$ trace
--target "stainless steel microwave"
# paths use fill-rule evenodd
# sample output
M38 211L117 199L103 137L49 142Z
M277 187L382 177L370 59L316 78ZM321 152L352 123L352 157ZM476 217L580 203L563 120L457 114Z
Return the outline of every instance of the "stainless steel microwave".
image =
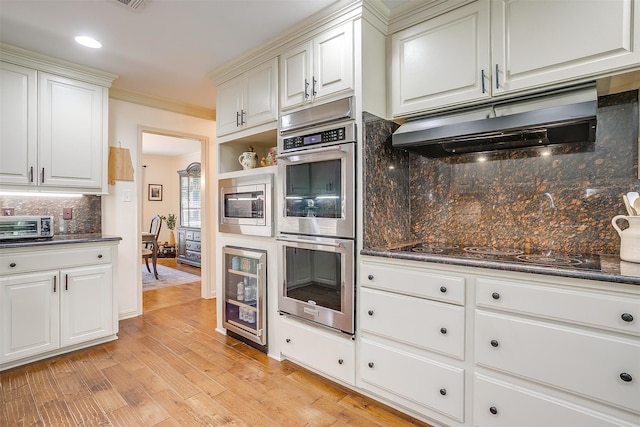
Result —
M219 231L229 233L264 236L273 236L273 209L272 204L273 174L259 174L255 175L238 177L219 180Z
M53 216L2 216L0 219L0 240L9 239L42 238L48 238L53 237L54 232L53 227Z

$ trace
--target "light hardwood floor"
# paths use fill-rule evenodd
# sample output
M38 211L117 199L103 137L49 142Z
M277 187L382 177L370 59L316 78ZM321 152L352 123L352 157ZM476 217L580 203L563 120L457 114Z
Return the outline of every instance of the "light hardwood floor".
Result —
M0 426L314 426L429 426L288 362L277 362L243 343L215 332L216 301L200 299L200 283L196 283L144 292L144 315L120 322L119 340L17 368L0 373ZM175 260L160 260L163 264L175 267ZM187 266L177 266L198 274L197 270Z

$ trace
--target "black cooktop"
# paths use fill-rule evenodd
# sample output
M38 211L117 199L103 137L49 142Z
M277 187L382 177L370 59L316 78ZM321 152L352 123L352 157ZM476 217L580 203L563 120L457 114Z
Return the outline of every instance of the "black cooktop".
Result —
M419 243L390 249L394 252L412 252L418 254L448 256L469 259L476 259L490 261L509 262L559 268L571 268L595 270L601 270L600 258L597 254L561 253L552 251L526 252L517 248L503 248L487 246L465 246L453 244L423 243Z

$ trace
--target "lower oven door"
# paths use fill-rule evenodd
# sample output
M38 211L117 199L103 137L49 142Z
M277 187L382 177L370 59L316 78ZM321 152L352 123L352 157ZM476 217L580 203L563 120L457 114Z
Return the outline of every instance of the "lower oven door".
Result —
M354 332L354 241L348 240L303 236L280 235L277 239L278 249L278 311L298 317L351 334Z

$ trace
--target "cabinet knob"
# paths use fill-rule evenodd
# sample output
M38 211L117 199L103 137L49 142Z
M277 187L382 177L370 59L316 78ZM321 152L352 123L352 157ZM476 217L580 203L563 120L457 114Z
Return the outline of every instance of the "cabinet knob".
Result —
M440 329L441 334L446 335L447 333L447 329L443 327L443 328Z
M491 340L490 342L491 346L495 348L499 346L499 344L497 340Z
M629 313L624 313L621 315L621 319L626 322L632 322L634 319L633 315Z
M440 394L443 396L445 396L447 393L446 389L443 388L439 390Z
M290 338L286 338L285 342L286 340L286 343L290 343L291 341L291 339Z
M102 254L98 254L97 258L98 256L98 259L102 259L103 257L103 255Z
M342 359L338 359L338 364L342 365L344 362L344 360Z
M445 286L441 286L440 288L440 292L442 293L446 293L447 292L447 288Z
M492 294L492 298L495 300L499 300L500 298L500 294L497 292L493 292Z
M374 367L374 363L373 362L369 362L368 365L369 368L373 368Z
M623 372L623 373L620 374L620 378L624 381L627 382L631 382L632 380L632 376L628 373Z
M370 274L368 276L368 280L373 280L374 278L374 276Z
M12 262L9 266L12 268L16 267L17 264Z
M494 415L496 415L498 412L497 408L494 406L493 406L489 408L489 412Z
M369 316L373 316L374 315L374 311L372 310L368 310L368 312L367 312Z

